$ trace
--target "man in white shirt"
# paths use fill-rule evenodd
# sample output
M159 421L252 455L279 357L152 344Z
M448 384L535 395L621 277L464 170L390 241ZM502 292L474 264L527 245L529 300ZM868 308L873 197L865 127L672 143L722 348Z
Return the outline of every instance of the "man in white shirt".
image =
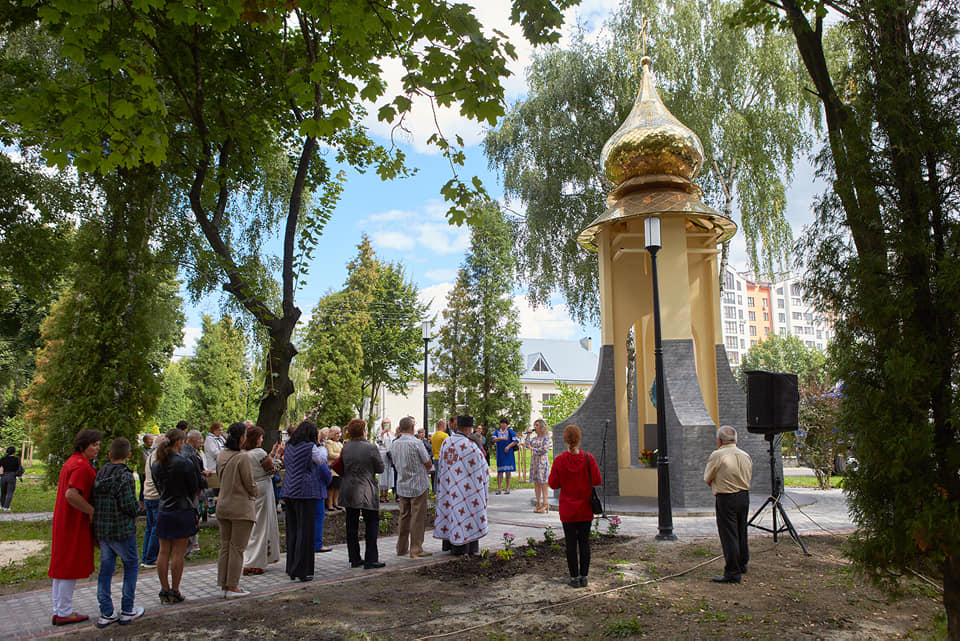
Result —
M421 441L414 434L414 420L410 417L403 417L398 424L398 437L391 443L389 451L396 473L396 491L400 507L398 530L397 556L405 556L409 550L411 558L426 557L432 554L423 550L423 544L427 507L427 502L430 486L428 473L434 465Z
M752 460L748 454L737 447L737 432L732 426L721 426L717 431L717 448L709 457L704 474L704 480L712 489L716 503L716 522L726 563L723 576L715 577L711 580L720 583L740 583L742 574L746 573L749 556L747 536L747 525L749 506L749 492L752 476Z

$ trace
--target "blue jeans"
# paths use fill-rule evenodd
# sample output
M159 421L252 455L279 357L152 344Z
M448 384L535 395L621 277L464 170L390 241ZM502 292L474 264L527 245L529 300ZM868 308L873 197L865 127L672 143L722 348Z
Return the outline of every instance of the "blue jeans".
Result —
M159 547L159 540L156 531L156 524L158 516L159 504L159 499L152 500L148 499L144 501L146 516L146 524L144 536L142 555L142 563L151 565L156 564Z
M98 578L97 595L101 616L109 616L114 613L114 607L111 595L111 582L116 563L117 556L121 558L123 565L123 574L121 612L129 613L133 612L139 562L137 552L137 538L135 534L122 541L110 541L101 539L99 543L101 552L101 563Z
M325 513L325 504L324 500L317 500L316 503L314 524L314 553L324 547L323 542L323 528Z

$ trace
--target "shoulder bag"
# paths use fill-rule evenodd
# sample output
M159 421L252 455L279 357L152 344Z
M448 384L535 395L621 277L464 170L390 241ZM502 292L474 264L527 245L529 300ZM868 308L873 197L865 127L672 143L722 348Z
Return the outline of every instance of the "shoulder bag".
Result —
M590 503L593 515L598 515L603 513L603 509L602 504L594 486L593 487L590 461L593 457L588 453L585 452L585 459L587 475L591 493L590 496Z

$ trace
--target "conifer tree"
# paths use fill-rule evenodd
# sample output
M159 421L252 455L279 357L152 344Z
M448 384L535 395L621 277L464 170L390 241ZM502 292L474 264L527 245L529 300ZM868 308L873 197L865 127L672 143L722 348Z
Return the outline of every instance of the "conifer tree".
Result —
M246 360L247 341L244 334L229 315L224 316L217 322L207 315L202 317L202 333L197 342L195 354L186 365L189 381L188 394L192 402L190 423L198 429L205 429L216 420L226 425L252 417L246 416L247 406L246 399L250 376Z

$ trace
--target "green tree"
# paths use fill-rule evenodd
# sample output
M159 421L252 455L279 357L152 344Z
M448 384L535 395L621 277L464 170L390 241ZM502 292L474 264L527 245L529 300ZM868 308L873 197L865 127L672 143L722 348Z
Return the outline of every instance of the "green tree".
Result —
M641 30L644 15L649 22L647 52L652 56L662 98L672 113L699 135L705 150L703 184L706 202L734 220L739 219L752 263L759 273L784 264L792 244L790 228L785 218L786 193L796 156L809 147L803 124L812 112L813 98L802 91L798 82L802 72L788 38L774 31L731 29L723 24L736 6L731 0L683 0L666 4L650 0L626 0L610 22L611 38L598 44L575 38L569 49L550 48L536 55L528 73L529 92L488 136L484 145L490 165L502 174L507 197L522 202L515 248L520 273L534 303L548 303L555 291L563 293L572 314L581 320L598 318L598 263L576 243L577 234L605 210L605 196L610 190L599 162L601 148L630 112L640 84Z
M818 394L806 394L801 400L799 410L799 420L801 432L797 434L796 445L798 455L815 471L820 489L829 489L831 476L834 472L838 457L846 458L848 452L853 445L851 435L841 428L839 419L840 396L837 392L825 392Z
M121 436L136 442L136 435L154 414L160 394L161 372L181 340L183 320L174 269L150 245L152 217L130 215L130 210L149 202L158 189L151 173L123 170L112 180L103 180L106 205L102 220L86 221L78 231L69 286L44 322L42 329L43 349L38 353L36 374L26 393L26 417L33 431L41 437L41 453L48 458L50 479L55 481L63 462L72 451L72 439L79 428L98 428L106 441Z
M349 309L363 308L354 302L357 293L348 290L330 294L320 299L312 311L311 318L302 338L304 349L300 360L304 369L308 372L307 382L308 398L305 403L305 414L319 425L344 425L357 414L356 407L362 403L360 365L363 354L361 340L366 317L358 314L344 313Z
M554 381L558 391L551 400L549 407L543 413L543 418L549 427L560 423L572 415L582 404L585 399L585 393L562 381Z
M422 357L420 322L426 309L418 301L418 288L407 280L400 265L379 261L365 234L358 246L358 253L350 263L344 289L321 300L315 308L306 335L311 388L318 394L317 416L330 416L327 422L341 424L354 416L365 416L369 425L374 425L377 401L384 389L403 394L408 383L419 375L417 365Z
M455 285L447 294L446 305L442 313L443 322L437 334L436 345L431 355L432 369L430 376L431 385L441 387L438 391L431 393L430 403L441 417L458 415L465 407L465 377L462 372L465 365L470 362L472 356L468 348L467 333L472 320L472 311L469 306L468 287L468 275L465 269L460 268Z
M819 202L817 218L802 240L807 268L806 287L833 317L835 333L831 358L835 377L845 383L839 424L854 435L858 465L845 484L853 517L859 526L850 549L856 564L882 586L896 587L899 575L914 569L941 576L949 639L960 640L960 390L957 340L960 333L960 230L957 213L960 209L960 106L957 37L960 26L958 7L929 1L858 0L842 3L792 0L769 3L747 0L740 18L791 33L807 71L809 89L822 103L828 134L821 167L830 189ZM830 10L839 16L838 30L828 37L823 23Z
M801 392L811 389L818 394L828 383L826 356L818 349L806 346L801 339L793 335L782 336L772 333L770 336L752 346L744 355L741 365L736 373L741 385L745 387L745 377L744 372L752 370L762 370L797 374Z
M190 394L191 385L188 371L190 359L172 360L164 368L161 386L161 394L155 416L155 421L160 433L164 433L175 426L181 420L192 420L195 416ZM206 426L199 425L197 429L202 429Z
M476 422L485 425L495 425L502 414L508 415L514 423L523 425L529 422L530 405L522 390L520 378L523 368L518 331L517 312L513 305L511 286L515 278L515 263L511 250L513 231L497 205L478 205L472 215L475 220L471 245L459 274L457 284L448 297L448 308L444 313L445 325L440 331L435 366L438 380L451 404L452 413L458 413L461 397L464 410L474 416Z
M515 57L515 48L498 33L486 34L468 4L395 0L374 4L345 1L288 4L228 0L199 7L167 3L125 3L102 6L89 0L54 0L40 4L14 1L0 16L0 29L16 34L41 30L54 44L39 57L21 50L4 57L1 72L15 81L0 83L0 121L15 122L25 143L41 148L47 159L60 165L73 164L79 171L107 174L119 167L161 166L191 210L183 246L191 251L192 294L219 287L233 296L270 336L258 424L271 431L278 426L293 388L288 369L296 351L291 339L300 313L294 298L323 228L335 207L345 175L336 165L375 170L386 180L407 173L402 152L373 142L363 122L371 102L377 105L377 119L400 126L413 105L412 96L426 96L435 108L459 105L461 115L492 124L501 115L507 60ZM574 0L513 0L512 19L523 26L525 38L535 43L557 41L562 10ZM278 234L282 243L280 301L268 300L261 285L260 240ZM465 184L456 174L440 191L455 204L450 216L463 220L462 206L482 192L477 181ZM388 97L381 66L393 59L406 69L399 94ZM465 161L461 142L437 132L429 139L457 166ZM53 52L64 64L43 67ZM316 153L323 146L333 151L327 156Z
M0 434L6 434L5 426L17 416L15 432L22 435L24 430L21 394L33 377L37 350L41 347L40 325L64 286L74 228L70 218L83 215L88 203L75 184L59 173L52 174L27 157L16 161L5 153L0 154L0 294ZM3 438L4 443L23 439Z
M202 317L202 333L197 341L195 353L185 366L189 381L188 396L191 400L190 423L203 430L216 420L228 426L232 422L245 420L247 391L250 383L250 374L246 357L247 339L241 329L236 326L230 316L226 315L216 322L208 314Z

